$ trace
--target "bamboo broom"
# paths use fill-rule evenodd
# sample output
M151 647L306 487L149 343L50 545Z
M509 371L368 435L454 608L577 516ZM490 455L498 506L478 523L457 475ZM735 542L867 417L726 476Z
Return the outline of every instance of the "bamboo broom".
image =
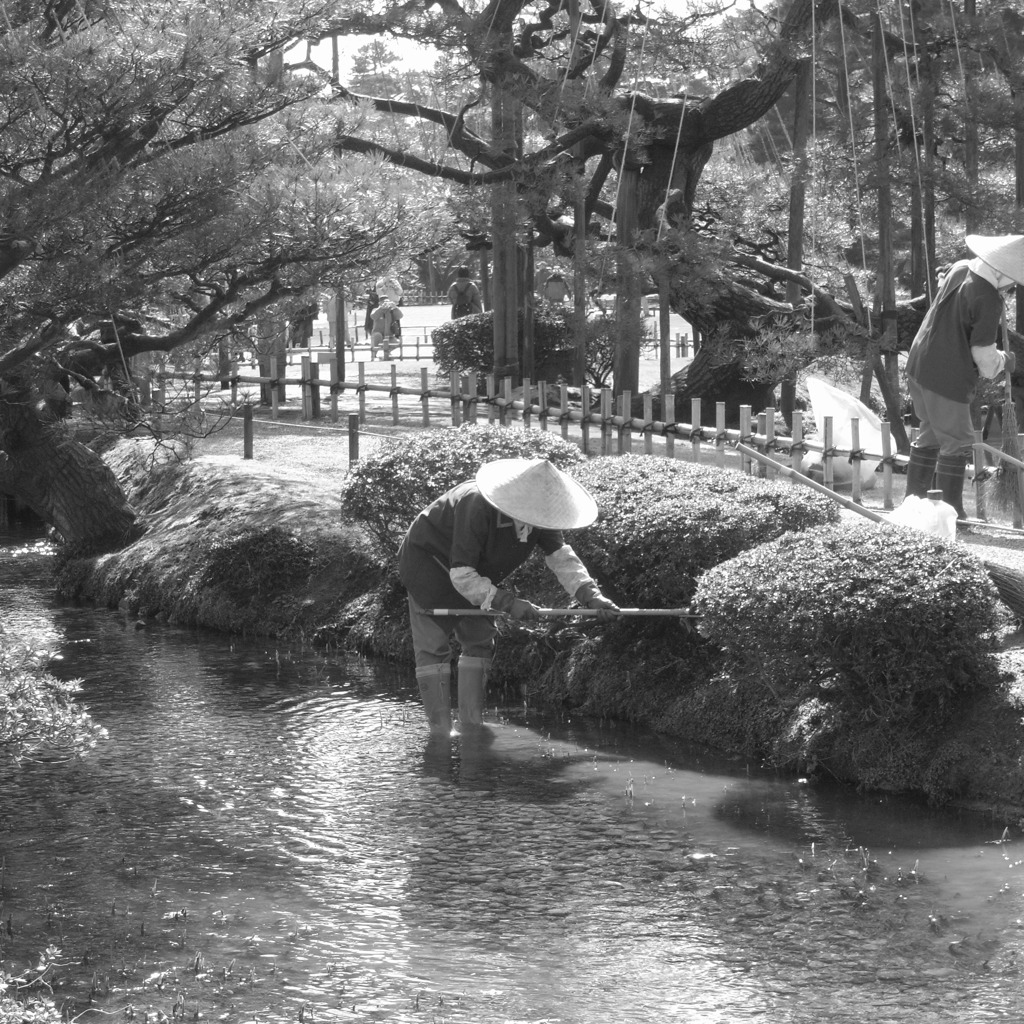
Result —
M742 443L737 443L736 448L745 455L764 464L770 464L782 475L801 483L831 498L844 507L878 523L893 523L886 515L864 507L790 468L779 463L760 452ZM984 559L979 559L984 566L1003 603L1019 618L1024 619L1024 574L998 563L994 563Z
M1020 529L1024 522L1024 472L1012 464L1000 463L992 496L995 503L1012 514L1013 526ZM1012 392L1011 375L1007 371L1005 375L1004 396L1001 421L1002 427L1001 452L1021 462L1021 451L1019 439L1019 430ZM1008 351L1009 340L1004 307L1001 323L1004 352Z

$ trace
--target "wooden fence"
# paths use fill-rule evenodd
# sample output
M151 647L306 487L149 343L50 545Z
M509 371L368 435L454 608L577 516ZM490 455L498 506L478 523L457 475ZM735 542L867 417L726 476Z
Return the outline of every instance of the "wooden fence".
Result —
M790 435L777 435L774 408L755 415L749 406L740 406L739 428L726 426L725 403L715 403L715 427L703 426L704 402L694 397L678 420L674 395L666 395L661 420L653 418L654 399L643 395L643 416L632 416L633 396L627 392L615 398L611 389L570 388L527 379L514 389L512 379L473 374L453 375L447 387L430 387L431 368L420 367L419 387L399 384L397 365L390 365L390 383L368 382L366 362L357 363L357 380L339 379L336 359L321 363L302 355L300 377L285 379L278 376L275 360L271 360L270 376L208 373L198 366L193 374L161 370L149 381L153 392L142 397L153 405L155 419L172 408L201 403L216 391L232 412L242 410L249 427L244 456L252 457L252 400L237 393L246 385L268 386L270 393L269 416L272 421L280 417L280 387L284 384L301 387L303 422L341 421L340 398L351 393L357 411L344 413L350 431L349 458L358 459L359 443L351 432L366 430L368 395L387 397L373 412L396 427L406 424L426 428L484 421L507 426L514 420L524 428L558 432L590 454L621 454L635 451L721 466L737 464L742 471L772 478L773 470L736 451L736 443L747 445L802 473L813 454L820 456L820 479L825 486L835 488L837 463L847 463L851 499L862 502L861 461L879 462L883 507L894 508L893 473L908 460L895 452L888 424L882 423L880 451L867 451L859 445L859 421L852 421L849 449L834 445L832 417L826 417L810 437L806 433L803 413L795 412ZM985 465L985 448L979 432L975 465ZM179 393L168 401L166 385L179 381ZM409 423L409 408L416 408L415 423Z

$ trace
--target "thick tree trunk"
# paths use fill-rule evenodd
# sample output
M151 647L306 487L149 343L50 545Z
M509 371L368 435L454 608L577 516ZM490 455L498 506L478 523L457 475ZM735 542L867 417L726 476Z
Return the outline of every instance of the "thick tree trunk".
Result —
M40 421L31 405L17 400L8 392L0 401L0 437L7 459L0 459L0 492L12 495L54 528L68 546L78 552L92 553L120 548L137 536L139 531L137 519L113 473L97 454L85 445L69 438L62 429Z

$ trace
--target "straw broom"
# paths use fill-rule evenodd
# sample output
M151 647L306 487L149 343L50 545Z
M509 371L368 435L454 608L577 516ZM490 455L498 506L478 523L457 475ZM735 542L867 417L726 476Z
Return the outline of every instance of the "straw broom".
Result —
M995 503L1012 514L1014 527L1020 528L1024 520L1024 472L1009 464L1001 464L996 476L992 496ZM1006 372L1002 413L1002 428L1001 451L1014 459L1021 460L1018 423L1012 393L1011 376ZM1004 352L1009 350L1009 340L1004 307L1001 324Z

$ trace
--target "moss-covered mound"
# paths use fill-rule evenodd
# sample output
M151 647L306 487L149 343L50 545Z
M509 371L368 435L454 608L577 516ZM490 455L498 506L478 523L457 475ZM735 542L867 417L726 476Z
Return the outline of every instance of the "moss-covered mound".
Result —
M58 569L58 587L63 597L122 607L131 614L238 633L305 636L314 634L326 623L345 621L349 604L373 589L381 574L381 564L369 554L364 531L340 521L320 478L297 472L270 472L234 459L183 460L176 450L143 441L125 441L106 456L146 524L144 537L120 551L93 559L70 559Z

